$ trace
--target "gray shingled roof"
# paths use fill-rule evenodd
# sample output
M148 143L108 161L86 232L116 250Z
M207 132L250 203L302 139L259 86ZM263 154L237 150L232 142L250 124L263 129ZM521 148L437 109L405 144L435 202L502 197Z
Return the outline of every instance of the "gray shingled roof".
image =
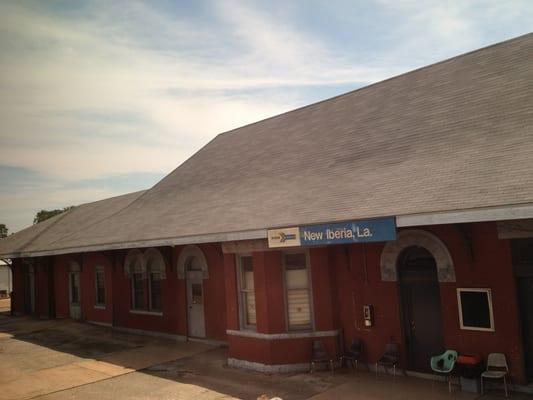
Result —
M67 252L79 248L132 247L146 241L165 240L169 243L186 242L207 234L250 231L273 227L367 218L533 203L533 33L463 55L330 99L221 134L148 191L84 205L52 220L27 229L0 242L0 255L21 252L27 254L49 251Z

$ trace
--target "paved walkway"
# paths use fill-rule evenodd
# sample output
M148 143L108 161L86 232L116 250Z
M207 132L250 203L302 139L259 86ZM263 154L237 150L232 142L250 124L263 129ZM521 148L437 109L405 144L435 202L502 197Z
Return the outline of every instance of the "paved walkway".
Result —
M269 398L278 396L284 400L352 400L405 400L448 399L475 400L478 396L457 391L449 396L446 384L399 376L394 381L391 376L381 375L377 379L374 374L363 371L337 370L333 376L327 372L270 375L226 367L227 349L191 342L178 342L119 332L108 328L65 320L36 320L28 318L16 318L0 315L0 400L16 400L38 398L49 400L86 399L111 400L124 399L192 399L196 400L239 399L255 400L263 394ZM481 400L504 399L502 391L493 391ZM513 400L533 399L533 396L512 393Z
M167 340L160 340L116 332L112 330L66 320L62 321L42 321L25 318L11 318L1 317L0 322L0 399L28 399L38 396L101 381L126 374L168 361L186 357L209 350L211 346L198 343L185 343Z

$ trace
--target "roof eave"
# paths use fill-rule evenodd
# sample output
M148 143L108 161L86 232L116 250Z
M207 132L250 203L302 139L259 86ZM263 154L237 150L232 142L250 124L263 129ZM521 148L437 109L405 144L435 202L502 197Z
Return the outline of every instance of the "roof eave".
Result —
M156 239L85 246L51 250L23 251L4 254L0 254L0 257L8 259L45 256L124 249L165 246L171 246L191 244L212 243L246 240L267 239L267 228L263 229L216 233L170 238ZM408 227L447 224L513 220L533 218L533 203L515 205L437 212L402 215L396 217L396 227Z

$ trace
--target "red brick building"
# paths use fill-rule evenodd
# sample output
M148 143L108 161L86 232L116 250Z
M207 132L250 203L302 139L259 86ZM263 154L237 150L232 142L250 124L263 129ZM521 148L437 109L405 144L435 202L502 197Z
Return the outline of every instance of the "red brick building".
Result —
M73 318L114 327L180 338L220 342L229 345L229 365L273 372L308 369L312 340L322 340L335 356L355 338L363 340L365 361L375 363L389 342L400 343L402 369L427 372L430 357L447 348L463 353L505 353L515 383L533 382L533 168L533 38L530 34L467 54L219 135L150 190L85 204L0 241L0 256L13 261L13 311L45 318ZM325 232L327 242L305 232ZM381 222L387 223L384 237L377 234Z

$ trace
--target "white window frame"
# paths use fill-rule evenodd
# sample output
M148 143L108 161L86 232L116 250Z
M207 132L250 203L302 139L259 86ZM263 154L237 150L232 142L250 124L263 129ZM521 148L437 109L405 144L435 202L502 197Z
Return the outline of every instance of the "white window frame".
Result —
M239 318L240 322L240 326L241 330L250 330L257 331L257 300L255 297L255 272L253 258L251 253L240 253L235 255L236 259L236 267L238 291ZM243 268L241 260L242 257L248 257L252 258L252 270L254 278L254 286L253 290L247 289L243 289ZM247 321L248 319L246 314L246 310L244 297L246 292L253 292L255 301L256 311L256 324L248 324Z
M461 330L468 330L490 332L495 332L494 318L493 314L492 295L490 288L457 288L457 302L459 314L459 322ZM490 324L490 328L477 327L469 326L465 326L463 322L463 316L461 296L462 292L479 292L487 294L489 310Z
M99 266L95 266L95 308L101 308L105 309L106 305L107 298L106 287L106 283L105 270L103 266L97 265ZM103 276L103 282L104 298L104 302L100 304L98 297L98 275L100 272Z
M281 252L282 261L283 279L284 307L285 315L285 324L287 332L297 332L314 331L315 329L314 310L313 293L311 269L310 255L308 249L295 249L293 250L286 250ZM309 296L310 322L308 326L302 327L291 327L289 323L288 300L288 292L286 274L285 254L304 254L306 263L306 269L308 281L308 286L307 288Z

